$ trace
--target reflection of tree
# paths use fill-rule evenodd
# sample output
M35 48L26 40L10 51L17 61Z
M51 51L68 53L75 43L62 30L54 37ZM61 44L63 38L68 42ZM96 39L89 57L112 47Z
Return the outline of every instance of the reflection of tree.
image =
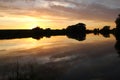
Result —
M116 48L117 52L119 55L120 57L120 41L117 40L115 46L115 50Z
M67 37L70 38L78 40L78 41L82 41L86 39L86 33L79 33L77 34L67 34Z
M117 28L114 34L114 35L116 39L115 49L116 49L119 55L120 55L120 32L119 34L120 30L118 29Z

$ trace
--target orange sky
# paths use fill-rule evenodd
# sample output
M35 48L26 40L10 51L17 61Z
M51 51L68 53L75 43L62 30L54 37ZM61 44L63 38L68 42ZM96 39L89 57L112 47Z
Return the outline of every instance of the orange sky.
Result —
M103 2L99 2L98 0L80 0L82 1L76 0L68 0L64 1L54 0L5 0L7 1L1 0L0 3L0 29L30 29L34 27L39 26L42 28L46 28L59 29L65 28L70 25L78 23L85 23L88 30L89 29L97 28L101 28L106 25L112 26L110 27L113 28L115 27L115 23L114 22L116 18L119 13L120 9L120 7L118 2L120 2L119 0L104 0L104 1L104 5ZM108 5L111 4L111 6Z

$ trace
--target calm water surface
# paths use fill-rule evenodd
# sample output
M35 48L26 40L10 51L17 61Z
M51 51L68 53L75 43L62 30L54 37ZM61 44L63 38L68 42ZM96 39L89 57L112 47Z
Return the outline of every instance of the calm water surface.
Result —
M92 34L88 34L85 40L84 41L80 41L73 39L71 39L65 36L53 36L50 38L45 38L45 37L39 40L34 39L30 38L16 39L4 40L0 40L0 80L21 80L70 80L116 80L120 79L120 73L119 75L120 69L120 60L119 55L115 47L116 43L116 38L112 35L108 38L103 37L102 35L96 36Z

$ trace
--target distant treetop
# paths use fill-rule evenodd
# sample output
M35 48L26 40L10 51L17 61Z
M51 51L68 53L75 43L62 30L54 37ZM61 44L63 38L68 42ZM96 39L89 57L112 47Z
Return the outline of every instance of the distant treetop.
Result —
M75 25L81 26L85 26L83 27L87 26L83 23L79 23Z
M67 30L73 33L85 32L86 30L86 25L83 23L79 23L77 24L68 26L66 29Z
M33 30L41 30L43 29L38 26L32 29Z

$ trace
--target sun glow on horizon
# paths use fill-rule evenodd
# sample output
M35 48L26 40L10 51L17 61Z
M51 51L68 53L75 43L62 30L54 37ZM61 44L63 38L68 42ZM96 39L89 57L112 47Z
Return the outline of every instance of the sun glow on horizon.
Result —
M116 25L114 23L110 22L106 22L100 21L102 22L96 21L97 22L90 20L70 20L66 18L62 17L55 17L47 15L45 16L46 15L36 18L38 17L24 16L17 16L19 15L15 16L17 15L11 16L12 15L8 16L10 15L4 17L0 17L0 22L1 20L0 25L1 27L0 28L3 29L30 29L34 28L38 26L44 29L46 28L57 29L61 29L65 28L70 25L73 25L78 23L82 23L86 24L86 28L88 29L101 28L106 25L111 26L112 28Z
M4 17L0 17L0 19L1 23L0 21L1 29L31 29L37 26L39 26L43 28L46 28L43 26L47 26L46 25L42 23L47 23L51 21L52 20L46 19L41 19L33 17L27 16L6 16Z

